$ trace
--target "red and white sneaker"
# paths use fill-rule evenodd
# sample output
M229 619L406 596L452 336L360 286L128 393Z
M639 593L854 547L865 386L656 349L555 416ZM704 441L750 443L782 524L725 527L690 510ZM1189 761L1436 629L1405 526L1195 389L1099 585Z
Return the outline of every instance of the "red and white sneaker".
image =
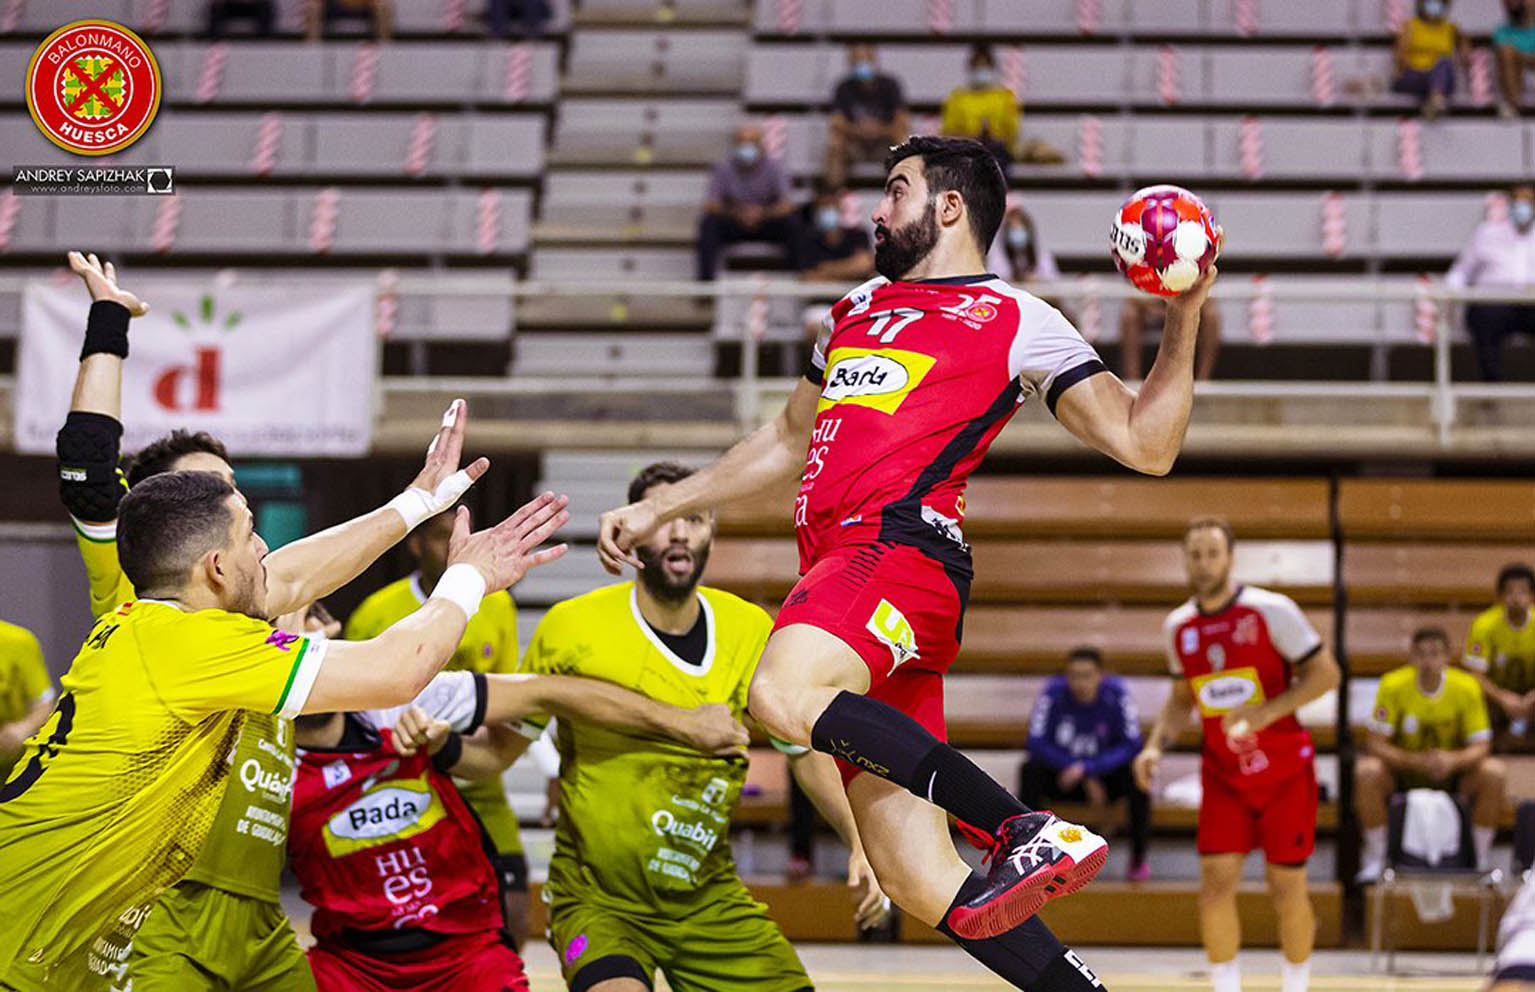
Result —
M1062 820L1046 810L1017 816L1005 821L998 830L986 890L951 909L947 923L961 937L973 940L989 939L1004 934L1036 914L1046 902L1069 894L1086 885L1102 867L1107 859L1107 841L1085 828Z

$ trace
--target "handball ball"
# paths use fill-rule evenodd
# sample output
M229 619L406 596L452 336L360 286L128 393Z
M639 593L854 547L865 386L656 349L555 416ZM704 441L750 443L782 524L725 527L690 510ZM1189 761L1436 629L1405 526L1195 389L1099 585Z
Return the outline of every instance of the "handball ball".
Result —
M1188 289L1210 266L1219 254L1223 233L1205 204L1191 192L1173 184L1145 187L1131 195L1115 214L1111 231L1111 253L1118 270L1142 291L1164 297L1177 295Z

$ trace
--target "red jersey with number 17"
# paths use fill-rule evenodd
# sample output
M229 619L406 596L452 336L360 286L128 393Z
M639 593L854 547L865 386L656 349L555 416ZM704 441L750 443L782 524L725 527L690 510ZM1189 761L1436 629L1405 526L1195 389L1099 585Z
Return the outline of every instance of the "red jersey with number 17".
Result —
M891 283L881 277L862 284L832 306L805 377L822 389L795 512L802 575L829 549L881 540L914 546L968 577L971 557L962 533L965 484L999 432L1028 396L1041 395L1053 413L1062 391L1105 368L1094 350L1056 308L992 275Z
M1295 602L1282 594L1252 586L1241 586L1228 604L1215 612L1202 612L1192 599L1168 615L1163 627L1170 673L1189 682L1203 724L1203 771L1217 774L1234 786L1252 786L1280 781L1310 765L1314 754L1311 737L1292 713L1258 732L1256 746L1242 754L1230 750L1221 723L1224 715L1242 705L1257 705L1285 691L1293 679L1293 667L1310 658L1322 647L1322 640Z

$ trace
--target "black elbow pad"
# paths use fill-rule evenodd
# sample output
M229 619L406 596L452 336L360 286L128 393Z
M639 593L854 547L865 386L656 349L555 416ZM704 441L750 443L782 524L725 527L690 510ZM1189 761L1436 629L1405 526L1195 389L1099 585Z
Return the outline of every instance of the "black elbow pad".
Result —
M61 501L75 519L90 523L103 523L116 519L119 503L128 486L119 466L120 445L123 427L116 419L101 413L71 411L56 438Z

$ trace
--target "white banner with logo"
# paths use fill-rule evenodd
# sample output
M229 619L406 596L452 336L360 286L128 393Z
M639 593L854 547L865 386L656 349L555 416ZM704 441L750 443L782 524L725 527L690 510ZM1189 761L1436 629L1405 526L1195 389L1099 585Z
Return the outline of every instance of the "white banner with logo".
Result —
M370 445L377 365L372 284L278 285L221 285L211 281L133 282L131 289L152 306L149 314L132 320L123 388L124 451L131 451L175 428L206 430L224 442L234 456L354 456L366 453ZM53 454L55 436L68 411L90 303L83 285L73 278L66 283L32 282L25 289L15 406L17 450L31 454Z

